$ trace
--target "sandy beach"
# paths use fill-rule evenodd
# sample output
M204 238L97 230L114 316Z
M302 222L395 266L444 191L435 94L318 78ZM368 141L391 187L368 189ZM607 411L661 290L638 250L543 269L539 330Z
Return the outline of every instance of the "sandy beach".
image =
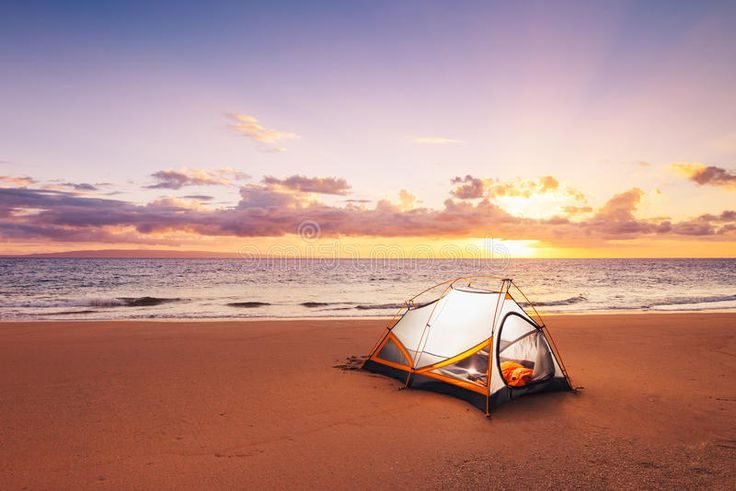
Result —
M174 489L295 488L523 488L691 488L734 489L736 475L736 314L555 315L546 319L575 385L585 387L577 393L542 394L513 401L494 412L490 418L464 401L420 390L398 390L400 383L378 375L335 368L349 356L366 354L383 330L386 320L318 320L231 322L37 322L0 324L0 489Z

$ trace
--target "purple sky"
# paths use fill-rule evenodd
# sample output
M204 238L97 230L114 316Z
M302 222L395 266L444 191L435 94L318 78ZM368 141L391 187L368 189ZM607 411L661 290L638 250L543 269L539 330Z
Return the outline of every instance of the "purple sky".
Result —
M431 2L218 2L217 3L4 2L0 9L0 166L1 187L63 190L139 206L187 196L210 196L199 204L211 211L237 208L249 186L268 186L265 180L331 178L346 183L337 195L281 186L278 190L311 194L299 197L299 205L316 200L328 208L343 209L348 198L373 211L381 200L390 200L404 212L419 208L442 214L456 177L480 179L484 198L518 219L547 220L559 215L574 221L593 220L613 197L637 188L641 193L631 215L639 221L681 223L735 209L736 92L736 5L732 2ZM559 193L498 194L499 183L528 189L547 175L559 182ZM11 218L5 218L8 249L17 250L33 237L9 235ZM166 171L190 176L177 187L164 179ZM721 170L723 178L697 181L709 167ZM24 223L48 227L30 211L24 211ZM517 231L509 230L506 238L523 240ZM544 230L538 239L546 242L553 233ZM573 216L564 209L591 209ZM98 189L68 186L63 183L87 184Z

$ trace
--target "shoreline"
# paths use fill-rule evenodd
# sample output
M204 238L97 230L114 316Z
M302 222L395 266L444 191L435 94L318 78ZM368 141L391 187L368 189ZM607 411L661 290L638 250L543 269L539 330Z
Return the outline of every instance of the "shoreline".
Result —
M110 318L91 319L77 318L64 318L10 319L0 319L0 327L4 324L27 323L65 323L78 322L82 323L103 322L145 322L164 323L168 322L177 323L183 322L222 323L263 322L314 321L337 321L364 320L371 321L392 320L395 316L305 316L283 317L252 317L208 317L204 318L192 317ZM730 309L684 310L610 310L563 312L537 312L543 318L555 318L568 316L577 317L590 316L594 317L615 316L666 315L726 315L731 314L736 316L736 308Z

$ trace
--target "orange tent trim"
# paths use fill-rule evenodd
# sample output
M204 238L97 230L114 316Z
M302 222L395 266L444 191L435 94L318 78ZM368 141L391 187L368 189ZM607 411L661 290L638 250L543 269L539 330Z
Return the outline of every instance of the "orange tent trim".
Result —
M478 352L487 347L490 349L490 345L491 339L489 339L484 341L473 347L453 357L416 370L416 373L420 373L422 374L427 371L444 367L458 362L473 355Z
M391 366L395 368L400 368L403 370L411 369L411 358L408 352L401 342L396 337L393 333L389 332L388 333L368 359ZM383 359L378 357L378 353L382 350L389 340L393 341L399 349L403 356L407 362L406 364L402 364Z

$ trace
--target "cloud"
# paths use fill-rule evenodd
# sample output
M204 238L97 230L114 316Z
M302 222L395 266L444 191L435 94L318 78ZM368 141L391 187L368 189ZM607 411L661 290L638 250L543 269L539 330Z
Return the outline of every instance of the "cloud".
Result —
M102 183L92 184L84 182L80 183L65 181L61 179L52 179L40 184L41 188L48 190L64 191L68 190L75 191L78 193L89 193L99 191L100 187L112 185L108 183Z
M445 137L437 136L426 136L424 137L416 137L412 140L416 143L421 144L437 145L456 144L460 144L465 142L462 140Z
M613 196L594 216L598 219L610 221L619 221L634 220L633 212L635 211L644 193L640 188L633 188L625 192Z
M182 196L182 198L193 200L202 201L210 201L214 200L214 196L204 195L184 195L186 196Z
M564 206L563 211L568 215L578 215L592 213L593 208L589 206L578 207L580 206Z
M545 176L537 179L529 180L518 179L512 182L506 183L498 181L489 183L486 187L488 197L519 197L528 198L536 194L543 194L555 191L560 187L559 183L553 176Z
M543 193L556 190L559 188L559 181L551 176L545 176L539 179L539 190Z
M455 177L450 182L456 186L451 190L451 195L460 199L467 199L515 197L529 198L536 195L559 192L577 201L586 201L585 195L571 187L562 187L559 181L552 176L544 176L537 179L519 179L509 182L504 182L490 178L478 178L471 175L467 175L463 177Z
M411 193L404 189L401 189L399 193L399 201L402 209L407 210L414 208L417 201L417 197Z
M640 188L633 188L624 192L615 195L602 206L589 221L583 222L589 230L595 231L606 238L624 238L629 237L633 234L645 234L657 232L660 224L644 220L638 220L634 214L644 194ZM664 225L669 231L669 221Z
M671 166L676 172L685 176L690 180L702 186L707 185L721 187L729 189L736 189L736 171L730 170L715 166L708 166L698 163L676 163Z
M60 185L62 186L73 189L77 191L95 191L99 189L95 186L88 183L75 183L67 182Z
M281 141L297 139L301 137L295 133L266 128L254 116L245 114L234 113L230 113L226 115L231 121L231 127L241 134L258 142L264 145L264 150L277 151L279 152L287 150L281 145Z
M537 239L553 244L586 244L613 239L623 240L642 237L705 236L720 240L736 240L736 211L730 210L673 223L666 219L638 219L635 213L644 192L635 188L616 194L587 219L576 221L563 217L532 219L513 215L485 197L473 202L457 198L448 198L440 208L418 207L414 195L405 191L399 194L399 204L382 199L373 207L352 204L331 205L308 199L311 195L264 183L241 186L238 206L217 209L201 206L198 200L165 197L144 205L107 198L82 196L72 192L23 188L0 188L0 239L36 239L66 241L122 242L135 240L142 243L165 240L166 234L191 234L205 236L274 237L295 233L304 221L317 221L324 237L347 236L408 237L482 237L491 234L509 239Z
M324 177L326 178L316 177L312 178L300 175L295 175L282 179L271 176L264 177L262 182L268 186L273 187L277 187L299 192L310 193L336 195L345 195L349 193L351 187L345 179L333 177Z
M159 182L155 184L145 186L150 189L167 189L176 190L185 186L200 185L230 185L235 181L249 179L248 175L240 171L230 168L224 168L212 170L196 169L189 169L186 168L178 170L161 170L150 175Z
M671 226L672 232L681 235L705 236L710 235L725 235L736 231L736 211L732 210L726 210L718 215L708 214L701 215L693 219L684 221Z
M72 193L48 190L30 189L14 189L0 188L0 236L8 239L19 238L42 238L57 241L125 241L120 234L114 233L109 229L117 225L127 225L137 220L131 210L136 209L135 205L118 200L81 197ZM34 210L32 214L25 213L28 210Z
M241 200L238 206L239 209L260 209L264 210L277 209L296 208L300 206L302 202L302 198L291 193L277 190L267 187L256 185L242 187L240 190Z
M202 201L180 197L164 196L151 202L145 206L158 209L191 210L196 210L205 208Z
M474 177L470 175L466 175L465 177L456 177L451 180L451 183L457 185L454 189L451 190L451 194L457 198L462 199L476 199L484 197L486 185L485 185L483 180Z
M587 202L587 198L585 194L582 192L578 190L571 187L566 187L564 191L565 194L571 198L576 201L583 202Z
M5 185L17 187L27 187L37 182L33 179L26 176L22 177L4 176L0 176L0 185Z

